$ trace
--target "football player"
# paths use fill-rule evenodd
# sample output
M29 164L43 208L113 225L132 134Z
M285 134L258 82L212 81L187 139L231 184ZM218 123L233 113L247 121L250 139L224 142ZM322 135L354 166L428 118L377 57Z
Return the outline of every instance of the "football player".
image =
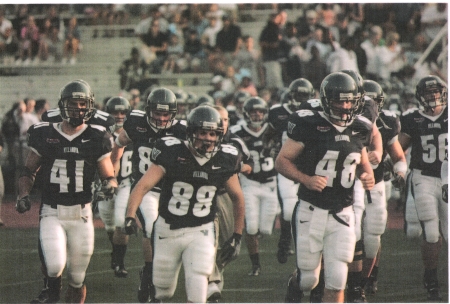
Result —
M287 97L287 103L276 104L270 108L268 115L269 128L264 136L264 140L265 148L270 150L271 155L275 160L282 145L287 140L287 124L289 115L298 110L301 104L315 97L315 91L310 81L304 78L300 78L291 82L289 89L282 97L282 100ZM278 173L277 182L279 201L281 206L282 216L280 219L281 231L278 246L277 258L279 263L286 263L289 255L293 253L290 248L292 236L291 231L291 221L294 207L297 201L297 192L299 184Z
M448 232L448 204L443 201L441 171L442 163L447 159L448 127L447 85L439 76L430 75L421 79L416 85L416 97L424 109L420 110L415 109L404 112L400 118L402 128L399 138L400 143L404 150L411 146L411 159L409 167L411 171L411 178L414 196L414 202L425 236L422 242L422 258L425 270L424 277L424 284L427 291L428 300L438 301L442 299L439 290L437 271L439 254L442 246L442 236L447 242Z
M376 122L377 127L381 135L384 149L382 159L379 165L374 169L375 183L374 188L367 193L364 201L364 192L361 191L365 216L363 220L363 237L365 257L363 262L361 287L366 289L372 294L376 293L377 289L377 280L378 266L374 267L375 257L378 264L379 256L381 235L384 233L387 222L387 200L385 191L384 172L385 171L384 160L388 154L393 163L393 168L394 178L392 182L395 188L405 188L405 177L407 169L406 157L398 140L398 135L400 131L400 122L398 117L392 112L388 110L383 110L384 100L384 93L382 87L376 82L372 80L364 80L363 85L366 96L372 99L377 103L379 115ZM361 225L356 225L357 236L357 240L361 239Z
M96 192L98 203L99 214L104 224L113 249L111 256L111 267L114 271L115 276L121 278L127 277L128 273L124 265L124 258L126 253L128 241L128 235L124 233L123 228L125 220L126 207L131 185L131 169L132 145L127 145L120 161L120 166L118 169L117 180L119 184L117 195L112 199L106 200L101 191ZM123 97L112 97L107 101L105 106L106 112L113 116L115 120L115 130L113 134L113 138L117 138L123 127L126 116L131 110L131 106L128 100Z
M254 163L252 174L240 174L240 181L242 189L244 193L245 203L246 241L252 266L252 268L248 275L253 276L259 276L261 269L259 254L259 234L271 234L278 209L278 205L276 172L274 166L274 157L269 155L264 155L263 146L263 136L269 127L266 121L268 109L267 103L259 97L251 97L244 102L243 111L247 125L236 125L231 127L230 131L243 139L251 154Z
M352 262L356 241L354 226L355 222L353 208L353 185L357 175L366 189L371 189L374 184L374 177L365 147L372 131L372 123L364 117L356 115L361 101L357 86L353 78L344 73L338 72L326 76L321 84L320 95L324 111L301 110L290 115L287 132L288 138L282 147L276 161L276 168L279 173L301 184L298 191L299 200L296 205L292 221L297 258L297 270L289 279L286 302L300 302L304 291L310 291L318 284L322 255L325 274L325 285L323 302L344 302L344 291L347 279L348 263Z
M103 126L84 123L94 115L94 95L89 85L80 79L67 83L61 90L58 103L63 121L58 123L41 122L30 127L28 131L28 144L31 150L28 155L25 166L19 180L19 191L16 209L20 214L29 210L31 206L29 194L33 186L37 170L41 171L42 180L40 218L40 255L45 275L45 288L33 302L58 302L62 285L62 273L67 263L68 285L65 300L69 303L84 303L86 296L85 274L94 250L94 229L91 205L92 196L91 187L97 170L102 182L102 190L106 197L113 197L117 184L110 157L112 138Z
M175 291L181 264L183 264L186 278L187 302L204 303L207 298L208 276L212 273L215 261L215 242L214 221L216 209L215 199L218 189L225 187L233 202L234 208L234 234L222 247L221 253L218 259L219 263L226 263L237 257L240 247L240 241L244 224L244 199L237 174L240 170L241 158L239 150L235 146L220 144L224 133L219 112L210 106L200 106L191 111L187 120L188 141L184 141L173 137L164 137L155 144L150 156L151 162L147 171L137 184L130 195L126 221L127 233L134 233L137 229L135 215L144 195L154 187L164 178L159 201L159 216L155 223L154 234L154 260L153 281L156 290L155 301L171 298Z
M220 256L221 249L219 245L224 244L233 234L234 228L233 205L232 201L225 188L217 190L216 202L217 210L215 221L216 240L217 252L216 256ZM213 106L219 113L222 120L224 131L224 135L222 140L222 144L229 144L233 145L241 151L243 158L243 162L240 173L247 175L251 173L253 166L253 160L245 143L240 137L233 133L231 133L228 127L229 121L228 111L222 106ZM211 303L218 302L221 298L221 294L224 284L224 277L223 275L225 264L218 265L217 261L213 272L208 280L207 302Z
M155 88L148 96L145 111L133 110L128 114L122 130L116 139L114 144L111 158L116 169L118 167L119 161L123 154L124 148L130 144L133 144L132 162L132 189L147 170L150 164L150 154L156 140L164 137L171 136L181 139L186 139L186 130L185 121L179 121L175 119L177 111L177 103L175 94L170 90L166 88ZM152 281L153 258L152 257L152 245L150 239L153 228L153 224L158 215L158 201L161 189L160 184L150 190L144 197L143 201L139 208L138 215L139 219L144 231L143 244L144 258L145 264L140 270L140 285L138 291L138 298L139 302L143 303L148 301L153 292Z

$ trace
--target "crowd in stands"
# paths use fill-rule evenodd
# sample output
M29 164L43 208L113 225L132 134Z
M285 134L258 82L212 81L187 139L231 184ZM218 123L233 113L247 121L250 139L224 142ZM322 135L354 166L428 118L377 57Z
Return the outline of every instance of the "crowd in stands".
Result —
M329 73L343 69L357 70L365 79L376 80L386 86L396 85L405 89L397 90L399 95L413 87L417 80L428 74L436 74L447 82L447 58L442 58L442 44L438 44L419 67L416 63L432 40L447 22L447 3L374 3L266 4L246 3L238 4L214 4L12 4L0 6L0 63L5 64L29 65L56 61L75 65L82 40L79 24L86 26L104 25L101 29L95 28L92 38L125 36L124 30L109 25L130 25L140 43L130 51L130 58L117 63L120 79L119 90L129 92L129 97L141 94L141 101L146 97L139 83L152 74L172 75L178 73L212 73L210 97L220 101L225 106L234 106L233 101L236 92L244 91L250 95L263 97L271 105L281 101L282 94L292 80L303 77L311 81L317 91L323 78ZM259 8L273 11L258 36L245 35L246 21L257 21L244 13ZM289 15L293 9L302 11L294 21ZM15 104L8 115L17 118L18 111ZM130 23L134 18L140 21Z

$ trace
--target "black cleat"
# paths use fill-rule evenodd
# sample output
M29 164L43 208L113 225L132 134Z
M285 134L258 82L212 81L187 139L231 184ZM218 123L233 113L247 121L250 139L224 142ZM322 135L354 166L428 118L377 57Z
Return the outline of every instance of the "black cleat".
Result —
M114 270L114 275L119 278L126 278L128 274L127 270L125 269L124 265L117 265Z
M347 289L347 295L346 302L349 303L366 303L367 301L365 295L364 289L360 286L358 286L356 287Z
M219 303L221 298L221 294L220 292L217 292L213 293L209 298L208 296L207 303Z
M300 289L297 283L296 276L297 275L291 274L288 281L287 292L285 298L285 303L300 303L303 297L303 293Z
M260 265L254 265L253 264L252 269L248 274L250 276L259 276L261 271L261 269Z
M376 279L373 277L369 277L366 285L365 286L365 290L367 294L374 295L376 294L378 290L377 283L377 279Z
M141 303L145 303L149 301L150 293L150 285L151 283L149 277L146 275L144 275L144 270L145 266L140 269L139 273L140 279L140 284L138 290L138 301Z
M41 291L37 297L33 299L30 303L56 303L58 302L60 298L59 295L59 291L57 295L56 292L53 296L51 292L50 293L50 289L48 286L48 279L46 278L44 278L44 286L45 286Z
M288 257L289 255L293 255L294 252L289 248L289 245L286 246L285 244L281 245L281 243L278 248L277 257L279 263L284 264L288 261Z
M424 284L426 289L427 289L427 300L430 301L441 301L442 299L442 297L439 290L438 282L429 282L431 283L426 283Z
M310 303L322 303L323 295L323 290L322 288L318 288L316 287L310 291Z

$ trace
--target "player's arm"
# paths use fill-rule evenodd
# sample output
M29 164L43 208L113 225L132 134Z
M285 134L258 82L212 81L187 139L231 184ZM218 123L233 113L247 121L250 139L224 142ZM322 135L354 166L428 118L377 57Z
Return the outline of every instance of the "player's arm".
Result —
M369 152L368 154L369 160L372 165L378 165L381 161L383 153L383 149L381 133L379 132L378 128L374 122L372 129L371 138L371 142L369 148Z
M144 196L149 191L164 177L165 173L164 169L160 166L155 164L156 163L151 162L148 169L138 182L131 192L129 197L127 210L126 217L130 217L134 218L136 216L136 212L141 203Z
M242 235L244 227L245 209L244 197L239 181L238 175L234 174L233 176L228 179L225 185L225 188L231 199L233 203L234 227L234 233Z
M269 123L269 126L266 131L263 135L263 150L264 148L263 154L265 155L269 155L273 157L276 157L279 152L278 149L279 151L281 145L279 142L279 135L275 128Z
M407 164L405 154L398 140L396 140L386 147L386 149L392 161L393 165L394 179L392 182L395 188L404 188L406 185L405 178L407 170Z
M101 191L103 195L104 195L106 199L111 199L117 191L118 185L117 179L116 179L113 165L111 161L110 155L106 155L100 159L97 163L98 174L99 174L101 181Z
M407 134L403 132L400 132L399 137L398 139L401 146L403 150L404 151L405 151L410 147L411 143L411 137Z
M312 176L305 174L298 169L294 161L299 157L300 157L304 149L304 144L296 141L292 139L288 138L282 147L275 162L275 167L276 171L289 179L304 185L309 189L315 191L321 192L326 186L327 182L327 177L321 176L316 175Z
M132 143L132 141L128 136L125 130L122 130L114 142L112 149L111 156L111 161L113 165L116 177L118 173L120 168L120 160L123 154L125 146L126 146L131 143Z
M375 181L373 172L370 161L369 162L368 153L367 151L364 147L361 151L361 159L360 163L357 167L357 172L358 177L361 181L364 189L367 190L371 190L375 184Z
M40 167L41 161L41 156L32 150L30 150L27 157L24 168L23 168L18 181L18 195L16 204L15 208L19 213L23 213L31 209L31 202L29 198L29 194L33 187L35 179L36 173Z

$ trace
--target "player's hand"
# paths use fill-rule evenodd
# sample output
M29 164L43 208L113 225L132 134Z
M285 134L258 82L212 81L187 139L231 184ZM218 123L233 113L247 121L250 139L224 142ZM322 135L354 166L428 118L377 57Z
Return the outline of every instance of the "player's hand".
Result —
M401 191L402 190L406 187L406 182L403 174L394 173L394 177L391 182L393 187L396 189Z
M110 178L108 178L102 181L101 186L101 191L103 194L105 199L112 199L115 194L117 193L118 185L116 178L112 177Z
M138 227L136 221L137 220L133 217L126 217L125 222L124 229L125 227L125 233L128 235L130 235L135 234L137 237L138 231Z
M369 162L372 164L370 165L378 166L381 161L382 155L376 151L369 151L368 154Z
M367 190L371 190L375 184L375 182L373 174L369 174L366 172L365 172L361 174L359 178L361 181L364 189Z
M18 197L15 208L17 212L21 213L25 213L25 212L30 210L31 208L31 203L30 199L28 195L27 195L19 199Z
M328 177L316 175L309 177L305 184L306 187L310 190L321 192L327 185L327 183Z
M442 198L445 203L448 203L448 184L444 184L442 187Z
M241 173L245 174L243 175L248 175L252 172L252 168L251 166L247 164L243 164L240 172Z
M236 259L239 254L240 250L241 240L242 235L233 232L233 236L222 245L220 252L217 257L216 261L218 265L221 269L225 267L228 263L235 259Z

